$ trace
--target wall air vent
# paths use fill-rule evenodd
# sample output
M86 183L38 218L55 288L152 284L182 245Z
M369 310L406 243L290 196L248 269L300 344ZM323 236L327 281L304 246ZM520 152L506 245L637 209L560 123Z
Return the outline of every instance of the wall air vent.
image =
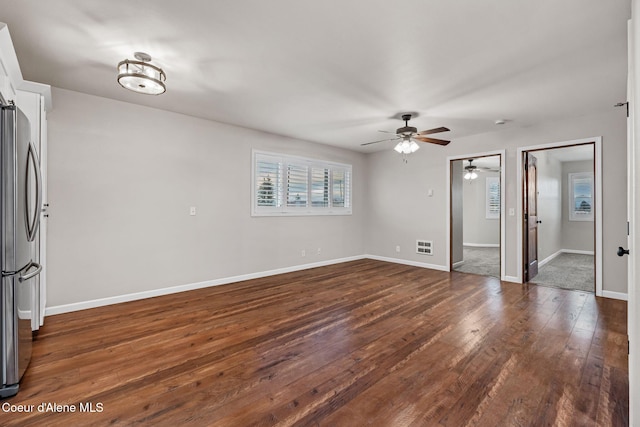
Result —
M416 240L416 253L420 254L429 255L433 255L433 241L423 240Z

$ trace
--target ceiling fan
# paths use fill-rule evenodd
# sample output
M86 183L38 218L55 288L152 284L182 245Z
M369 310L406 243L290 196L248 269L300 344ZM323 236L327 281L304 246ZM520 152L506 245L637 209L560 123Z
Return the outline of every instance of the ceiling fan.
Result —
M432 143L445 146L450 143L450 141L423 136L437 133L449 131L450 129L442 127L426 130L418 132L417 128L408 125L408 122L411 118L412 114L403 114L401 119L405 121L405 126L397 129L393 138L386 139L360 144L364 146L387 141L399 141L394 149L399 153L404 154L409 154L416 151L420 148L415 141ZM379 132L392 133L394 132L381 131Z
M464 167L464 179L471 180L476 179L478 176L477 172L499 172L499 169L497 169L486 167L479 167L471 163L476 159L470 158L472 159L468 159L469 164Z

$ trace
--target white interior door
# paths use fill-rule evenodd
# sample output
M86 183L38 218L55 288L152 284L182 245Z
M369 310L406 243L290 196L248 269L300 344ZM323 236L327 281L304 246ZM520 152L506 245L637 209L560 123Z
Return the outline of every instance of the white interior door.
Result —
M628 270L628 324L629 346L629 381L630 425L640 425L640 326L638 322L640 318L640 287L637 282L640 266L640 226L640 174L635 171L640 162L640 113L636 103L640 98L640 85L635 74L640 71L640 26L638 22L640 18L640 0L633 0L632 7L632 19L629 23L628 91L629 112L628 125L628 140L627 144L628 154L628 195L628 225L629 229L627 247L629 251Z
M47 169L47 141L47 120L45 108L45 102L41 95L40 110L40 148L40 165L42 177L42 206L39 231L39 260L43 268L39 278L39 306L38 327L43 325L44 321L46 306L47 284L47 232L48 214Z

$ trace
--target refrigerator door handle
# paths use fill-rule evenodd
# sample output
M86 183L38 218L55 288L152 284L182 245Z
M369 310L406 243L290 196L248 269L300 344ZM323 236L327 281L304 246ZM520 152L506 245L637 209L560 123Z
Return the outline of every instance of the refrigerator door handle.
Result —
M31 267L35 267L37 268L33 271L27 274L21 275L18 278L19 282L22 282L30 279L38 275L42 270L42 265L38 263L31 261L29 265L24 269L24 271L28 271Z
M27 178L25 181L27 188L25 188L26 202L26 207L25 211L27 231L27 238L30 242L34 241L40 220L40 212L42 201L42 182L41 173L35 147L31 141L29 144L27 159L27 175L29 172L29 163L32 162L35 170L36 186L36 203L34 207L33 218L32 222L29 213L29 190L28 186L29 181Z

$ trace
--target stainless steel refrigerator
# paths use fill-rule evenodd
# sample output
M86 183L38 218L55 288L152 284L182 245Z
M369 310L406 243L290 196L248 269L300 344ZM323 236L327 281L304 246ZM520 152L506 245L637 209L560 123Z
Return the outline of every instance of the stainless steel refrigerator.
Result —
M32 295L34 278L43 270L36 257L36 239L41 207L42 183L36 146L31 142L29 120L15 105L0 105L1 110L0 127L0 163L1 167L0 196L1 231L0 238L2 286L0 290L1 351L2 365L2 385L0 389L0 398L15 395L18 391L19 383L31 359L32 336L31 313L39 307L32 307L33 303Z

